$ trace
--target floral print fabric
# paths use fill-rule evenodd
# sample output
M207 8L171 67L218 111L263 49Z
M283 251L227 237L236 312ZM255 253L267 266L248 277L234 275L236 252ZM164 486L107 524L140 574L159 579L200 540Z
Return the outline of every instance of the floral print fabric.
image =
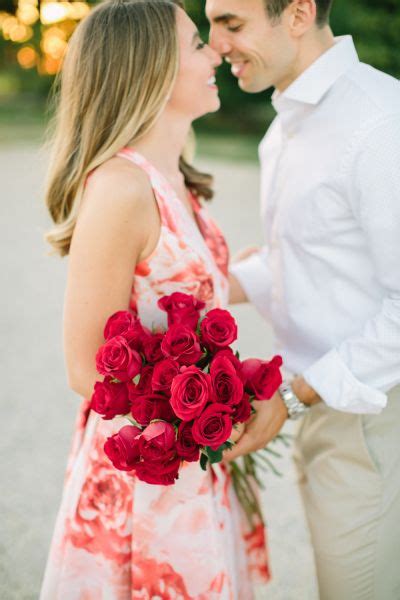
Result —
M255 532L250 531L233 489L227 467L223 464L215 465L204 472L197 463L185 463L178 481L173 487L152 486L137 480L133 474L115 470L105 455L103 449L104 441L124 424L124 420L105 421L89 409L89 400L84 400L78 413L75 432L66 472L63 494L39 600L252 600L254 583L265 584L269 578L264 528L261 524ZM166 315L156 307L158 299L175 291L193 294L207 303L207 309L226 306L228 295L227 269L228 251L223 236L196 198L191 195L195 220L160 173L140 154L128 147L117 153L144 169L150 179L161 217L161 232L157 247L149 258L138 265L133 275L131 310L137 313L147 326L166 326Z

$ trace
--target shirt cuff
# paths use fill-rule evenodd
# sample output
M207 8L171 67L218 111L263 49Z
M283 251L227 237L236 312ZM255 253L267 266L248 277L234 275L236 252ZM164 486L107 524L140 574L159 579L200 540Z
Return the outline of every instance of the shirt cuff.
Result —
M318 394L329 407L339 411L358 414L379 414L385 407L387 403L387 396L382 392L366 385L359 381L352 373L342 359L335 348L326 354L303 373L303 377L307 382Z
M239 282L244 290L249 300L264 318L268 318L268 307L270 291L270 275L266 260L266 249L252 255L248 258L242 261L230 265L230 272Z

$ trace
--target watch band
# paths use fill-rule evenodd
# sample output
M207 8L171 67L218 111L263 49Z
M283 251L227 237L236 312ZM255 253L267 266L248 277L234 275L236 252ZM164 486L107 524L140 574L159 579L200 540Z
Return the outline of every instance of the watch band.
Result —
M295 420L300 418L306 414L310 409L310 408L300 401L298 397L294 393L290 383L288 382L284 382L279 388L279 392L288 411L288 415L290 419Z

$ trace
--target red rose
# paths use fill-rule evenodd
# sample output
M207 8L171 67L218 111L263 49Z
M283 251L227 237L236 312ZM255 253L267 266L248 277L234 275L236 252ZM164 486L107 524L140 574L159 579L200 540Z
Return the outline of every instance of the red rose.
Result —
M181 459L178 457L164 461L145 461L141 462L136 466L135 473L138 479L147 483L166 486L167 485L173 485L179 476L179 470L181 463Z
M104 331L104 336L106 340L108 340L117 336L123 336L127 341L130 348L140 353L143 349L143 344L144 340L151 336L151 332L141 324L140 319L135 316L130 312L126 311L118 311L108 319Z
M131 405L135 402L138 396L144 396L151 395L153 391L152 386L152 378L154 367L149 365L144 366L140 375L139 383L136 384L132 382L127 382L128 395Z
M281 356L276 356L270 361L264 361L257 359L248 359L242 362L242 371L245 378L245 388L248 393L255 396L259 400L270 399L282 383L282 376L280 370L283 362Z
M180 364L185 365L190 365L195 364L203 355L197 335L188 327L179 324L177 325L172 325L166 333L161 345L162 352L166 358L171 358L175 360Z
M107 377L103 382L96 382L95 384L90 406L92 410L101 415L106 420L112 419L118 415L124 415L130 412L130 404L127 386L125 383L111 383Z
M111 338L116 336L123 335L126 331L132 327L135 321L135 317L131 313L127 311L118 311L111 316L108 320L105 327L104 332L104 338L107 340Z
M200 311L205 307L205 303L197 299L191 295L176 292L169 296L165 296L158 301L158 306L168 314L168 326L175 324L182 324L194 330L196 329L200 316Z
M223 404L211 403L194 422L192 429L193 439L199 444L203 446L208 446L215 451L228 440L232 432L232 408Z
M164 356L161 350L161 343L165 335L161 333L156 334L152 334L146 337L143 342L143 351L147 362L152 363L156 363L163 360Z
M135 395L132 399L131 413L136 422L143 426L147 426L152 420L160 419L169 422L176 420L176 417L167 398L163 395L152 393L153 394L141 395Z
M129 347L138 352L144 352L144 344L152 335L151 331L147 328L143 326L139 318L136 318L133 323L131 327L123 333L123 337L127 340Z
M235 368L229 358L221 353L218 353L213 360L211 364L210 371L211 379L217 402L231 406L238 405L242 399L244 390L242 381L237 374Z
M250 418L252 412L251 407L250 398L248 394L244 393L242 398L239 404L233 407L232 419L234 424L239 423L246 423Z
M149 424L143 432L140 438L139 446L141 455L144 461L162 461L164 462L176 456L176 435L174 427L169 423L161 421L157 421Z
M130 471L134 469L140 460L139 441L139 437L141 433L140 429L130 425L126 425L118 433L108 438L104 445L104 449L105 453L117 469L125 471Z
M209 311L201 322L201 338L203 342L212 352L230 346L237 338L238 333L237 329L237 325L233 317L228 311L217 308Z
M177 450L178 455L183 459L188 462L195 462L199 461L200 455L200 450L199 446L196 442L193 437L192 430L192 425L187 422L182 422L179 427L178 431Z
M127 381L131 380L140 373L142 366L142 360L138 352L130 348L125 338L121 336L117 336L107 341L98 351L96 355L96 366L99 373L105 376L109 376L117 379L121 381Z
M215 355L215 359L218 355L218 357L222 357L222 356L229 360L235 369L236 373L243 383L244 379L242 371L242 364L238 357L236 356L231 348L225 348L227 349L219 350Z
M179 365L173 359L167 359L160 362L155 365L153 374L152 379L152 386L154 391L168 393L170 396L171 389L171 385L174 378L179 372Z
M193 366L187 368L185 371L175 377L171 386L171 396L170 403L176 415L184 421L190 421L195 417L200 415L212 396L212 392L211 379L209 375L201 371L198 367Z
M145 365L142 370L139 381L136 385L128 383L128 386L130 399L132 400L133 396L146 394L152 392L152 378L154 370L154 367L150 365Z

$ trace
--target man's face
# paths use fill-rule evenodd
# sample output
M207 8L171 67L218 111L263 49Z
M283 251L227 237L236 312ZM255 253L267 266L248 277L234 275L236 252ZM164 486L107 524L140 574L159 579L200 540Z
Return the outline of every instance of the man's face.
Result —
M267 14L264 0L206 0L206 13L211 25L210 34L210 45L232 65L232 74L238 78L239 85L245 92L254 93L265 90L272 86L282 91L293 81L295 65L297 54L297 46L290 34L289 22L290 18L290 6L282 14L279 21L271 21Z

